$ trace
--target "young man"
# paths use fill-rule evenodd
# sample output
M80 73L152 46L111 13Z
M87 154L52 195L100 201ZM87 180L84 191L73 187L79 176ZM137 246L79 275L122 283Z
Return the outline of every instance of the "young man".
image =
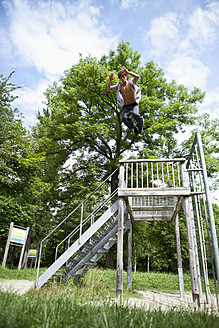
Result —
M109 81L107 85L107 91L113 91L117 90L117 98L120 102L120 105L123 106L122 115L122 120L127 127L134 130L135 134L143 134L143 126L144 122L143 118L139 115L139 107L138 103L139 103L141 97L141 93L140 88L137 84L139 79L139 75L129 71L123 66L122 70L118 72L118 76L121 81L116 85L111 87L111 82L115 79L112 72L109 76ZM134 78L129 80L127 78L129 74ZM135 121L130 118L130 115L132 115Z

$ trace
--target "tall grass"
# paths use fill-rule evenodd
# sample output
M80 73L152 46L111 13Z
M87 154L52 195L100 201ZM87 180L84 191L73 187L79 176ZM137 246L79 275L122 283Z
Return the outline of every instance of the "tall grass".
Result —
M53 294L43 291L31 293L20 296L8 293L0 292L0 327L9 328L62 328L72 327L77 328L99 328L108 327L112 328L143 327L158 328L166 327L189 328L218 328L219 322L219 318L213 313L208 314L204 312L193 312L182 310L172 310L164 312L160 310L145 310L142 308L123 306L120 304L105 302L87 302L83 299L62 289Z
M164 327L191 328L195 327L198 328L219 328L219 319L214 312L210 313L195 311L195 312L183 310L171 310L164 312L160 310L145 310L142 308L123 306L119 303L109 301L115 297L116 270L107 270L93 269L88 272L78 285L74 285L71 281L69 284L60 284L52 283L43 287L38 291L32 290L24 295L20 295L0 291L0 328L45 328L67 327L82 328L102 328L106 327L115 328L141 327L160 328ZM133 276L133 288L146 290L147 289L171 291L177 292L178 287L177 283L178 277L174 275L154 274L148 274L136 272ZM13 271L13 279L25 279L34 280L36 272L30 270L26 276L27 271L23 270L17 272L12 269L10 273L5 269L0 269L0 278L6 278L6 272L10 277ZM126 281L126 273L124 273L124 297L130 297L134 291L128 291Z

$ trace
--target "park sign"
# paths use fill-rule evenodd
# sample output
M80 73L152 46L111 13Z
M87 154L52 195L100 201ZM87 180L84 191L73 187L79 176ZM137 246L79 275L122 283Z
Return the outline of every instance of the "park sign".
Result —
M18 266L18 270L22 269L21 268L22 261L26 244L27 239L29 231L29 227L25 228L17 226L16 227L12 221L10 225L8 237L5 249L4 258L3 257L2 267L4 268L6 264L9 248L10 245L18 246L22 246L19 263Z
M36 258L37 254L37 250L33 249L30 249L28 252L28 258Z
M24 244L26 240L27 234L27 229L22 229L14 227L12 229L10 240L11 244L12 243Z

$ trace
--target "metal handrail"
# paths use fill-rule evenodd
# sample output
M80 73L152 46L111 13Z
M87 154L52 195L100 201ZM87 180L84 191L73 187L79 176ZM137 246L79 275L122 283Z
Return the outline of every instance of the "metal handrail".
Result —
M93 216L97 214L105 204L106 204L117 194L118 190L118 187L113 193L109 195L109 197L104 200L98 207L94 209L92 213L91 213L83 220L82 224L82 228L92 217ZM57 245L55 255L55 261L57 258L58 250L59 246L65 242L68 238L68 248L69 246L69 240L80 230L81 224L81 223L72 231Z
M118 168L114 170L102 183L77 206L71 213L67 215L67 217L60 222L45 238L41 241L40 246L38 262L36 280L36 285L38 280L39 274L40 264L42 252L43 243L61 226L78 208L83 207L84 203L93 195L103 186L106 182L107 181L120 169Z

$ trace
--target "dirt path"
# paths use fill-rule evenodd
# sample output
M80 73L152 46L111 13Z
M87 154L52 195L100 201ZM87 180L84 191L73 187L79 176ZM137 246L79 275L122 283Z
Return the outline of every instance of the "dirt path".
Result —
M157 292L149 291L135 291L143 297L141 299L137 298L130 298L126 303L132 306L142 307L146 309L157 309L159 308L164 311L170 309L177 309L181 308L193 310L198 308L202 310L207 309L211 310L212 309L217 309L216 302L216 298L212 296L211 299L211 305L206 305L205 296L201 299L200 307L193 303L192 294L190 293L186 293L185 298L181 298L178 294L173 294Z
M21 295L25 293L30 290L30 289L34 287L34 283L33 281L25 280L1 280L0 283L0 289L4 291L8 291L17 293L17 294Z
M135 292L141 296L141 298L129 298L129 300L122 301L124 305L134 306L138 307L142 307L146 309L157 309L159 308L164 311L172 308L177 309L181 308L190 309L197 309L197 305L194 305L192 298L192 293L187 293L184 298L180 298L180 296L176 294L163 293L150 291L140 291L136 290ZM26 280L0 280L0 289L4 291L8 291L16 293L20 295L25 293L34 287L34 282ZM205 297L201 300L201 304L200 309L207 309L211 310L213 307L217 312L216 298L212 296L210 301L212 302L211 306L205 304Z

